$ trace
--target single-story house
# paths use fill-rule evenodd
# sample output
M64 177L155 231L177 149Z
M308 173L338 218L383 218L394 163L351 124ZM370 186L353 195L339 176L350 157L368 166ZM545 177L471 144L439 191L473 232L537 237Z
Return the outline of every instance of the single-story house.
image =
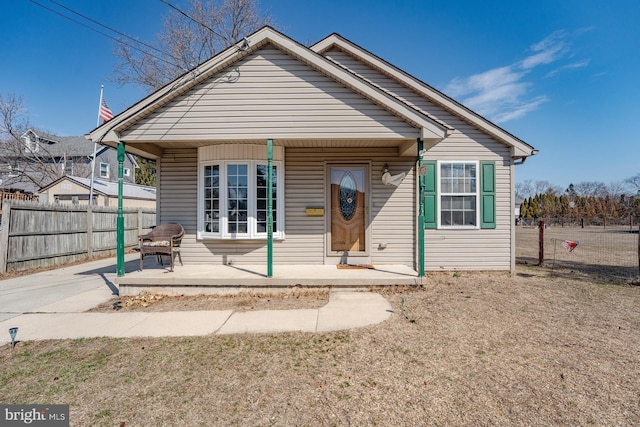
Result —
M86 178L66 175L39 190L41 197L44 197L46 202L50 204L89 204L89 198L91 187L91 178ZM156 188L128 183L123 183L123 208L139 208L156 209ZM94 198L96 206L105 206L118 207L118 182L111 181L100 179L94 179Z
M406 265L418 272L421 264L428 270L515 270L515 228L513 218L515 166L536 152L533 147L430 86L335 33L309 48L266 26L133 105L86 136L91 140L115 147L122 143L128 152L157 160L158 223L179 222L186 230L181 252L185 264L220 265L265 264L271 245L273 266L341 264ZM272 164L273 240L268 244L268 176Z

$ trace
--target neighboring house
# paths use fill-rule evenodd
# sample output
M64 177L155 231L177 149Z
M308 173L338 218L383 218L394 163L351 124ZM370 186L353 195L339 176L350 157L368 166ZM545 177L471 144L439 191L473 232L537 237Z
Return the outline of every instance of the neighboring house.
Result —
M40 190L40 192L47 203L54 204L88 204L91 183L91 179L67 175L57 180ZM152 209L156 209L156 191L155 187L144 186L127 183L123 183L123 208L139 207ZM118 207L118 182L110 181L99 179L94 179L94 205L99 206L107 206Z
M6 191L20 191L25 193L36 194L39 188L48 185L53 181L65 175L91 177L91 162L93 157L94 145L83 137L73 136L60 137L29 128L21 137L21 142L0 150L0 179L2 179L2 188ZM117 180L118 164L115 150L109 147L99 145L96 150L95 177L104 180ZM138 166L133 155L127 155L124 164L124 183L135 183L135 170Z
M308 48L267 26L154 93L90 133L87 138L115 147L122 142L128 152L157 159L158 223L179 222L187 231L181 248L185 263L214 264L267 264L267 139L273 139L274 229L273 264L403 264L418 270L420 232L418 228L420 180L425 185L425 269L515 270L514 167L536 152L533 147L419 80L336 34Z

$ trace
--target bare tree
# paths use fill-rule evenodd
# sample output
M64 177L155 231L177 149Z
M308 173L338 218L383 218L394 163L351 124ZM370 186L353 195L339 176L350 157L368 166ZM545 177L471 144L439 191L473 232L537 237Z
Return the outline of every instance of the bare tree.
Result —
M114 77L117 82L123 84L133 83L143 86L149 93L178 77L259 28L272 22L270 15L261 15L257 0L189 0L186 12L176 8L169 2L165 1L172 8L165 17L162 30L156 37L156 41L144 44L139 52L122 43L116 44L114 53L119 60Z
M591 196L596 197L605 197L608 193L608 188L604 183L596 181L583 181L575 184L574 187L577 194L583 197L587 197Z
M617 181L615 182L611 182L606 186L607 194L613 197L618 197L621 195L626 194L628 189L625 187L627 187L624 182L621 182Z
M636 194L640 194L640 173L639 173L634 176L626 179L624 182L630 186L634 191Z
M533 185L534 194L542 194L559 195L563 193L562 188L556 185L551 184L549 181L543 180L536 180Z
M3 141L8 138L20 135L28 128L28 121L25 107L22 98L14 94L11 93L3 97L0 93L0 137Z
M515 188L516 195L521 198L525 199L531 197L535 195L535 193L532 181L533 180L527 179L523 181L516 183Z

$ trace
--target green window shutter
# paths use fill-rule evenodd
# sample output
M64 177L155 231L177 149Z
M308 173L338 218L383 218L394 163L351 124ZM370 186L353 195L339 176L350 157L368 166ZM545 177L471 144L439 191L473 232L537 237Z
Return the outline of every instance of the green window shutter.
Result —
M495 171L495 162L489 161L483 161L479 163L481 171L480 176L481 184L480 182L481 190L480 196L481 222L480 227L483 229L492 229L496 228L496 194Z
M424 180L424 203L425 207L424 220L425 229L433 229L437 228L437 176L436 169L437 165L436 161L426 161L423 163L426 167L426 172L423 178Z

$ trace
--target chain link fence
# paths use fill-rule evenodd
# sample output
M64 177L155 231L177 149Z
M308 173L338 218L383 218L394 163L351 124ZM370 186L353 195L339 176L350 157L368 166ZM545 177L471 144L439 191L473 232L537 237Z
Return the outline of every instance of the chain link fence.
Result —
M630 282L637 283L640 277L640 238L638 220L628 219L620 224L594 224L583 225L580 221L560 220L552 221L550 225L544 221L542 230L539 221L534 223L521 222L516 228L516 262L534 265L541 265L558 273L582 275L596 277L617 282Z

